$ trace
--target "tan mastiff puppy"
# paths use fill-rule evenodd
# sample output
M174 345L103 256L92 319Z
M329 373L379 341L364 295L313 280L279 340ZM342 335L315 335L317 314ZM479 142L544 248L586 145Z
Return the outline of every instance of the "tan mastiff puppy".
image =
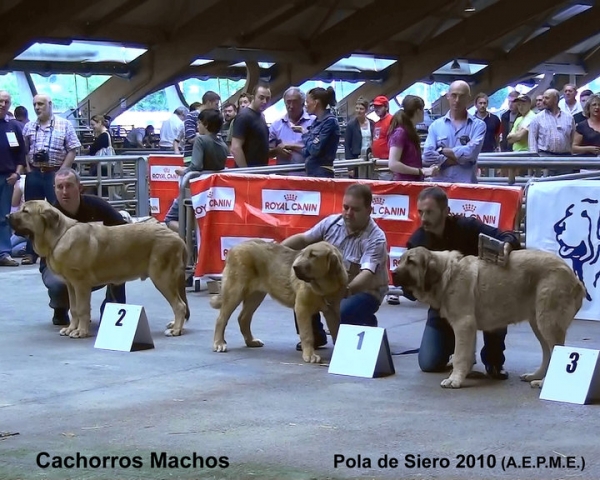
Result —
M243 302L243 307L238 319L241 332L248 347L260 347L264 345L262 341L253 337L250 327L253 315L267 294L280 303L295 310L302 346L302 354L304 362L319 363L321 358L315 353L311 320L311 316L319 311L323 312L334 342L336 338L340 322L340 303L345 294L348 281L347 273L344 268L342 255L337 248L324 241L313 244L300 251L294 250L279 244L256 239L247 241L235 246L228 253L222 278L221 293L212 297L210 303L213 308L220 309L215 328L213 351L224 353L227 349L224 333L230 317L236 308Z
M71 310L71 322L68 327L61 329L60 334L74 338L88 337L89 331L92 287L107 284L118 284L133 280L150 278L172 307L174 314L174 321L168 324L165 334L169 336L181 335L184 322L190 317L185 288L186 245L179 236L160 223L147 222L107 227L100 223L80 223L66 216L47 202L40 200L32 200L24 203L20 210L9 215L9 222L17 234L29 237L37 254L45 258L52 271L64 278L67 285Z
M567 329L581 306L585 295L585 287L565 262L554 254L537 250L519 250L511 252L506 267L495 265L473 256L465 256L455 251L432 252L421 246L404 253L392 275L394 285L401 286L412 293L420 301L440 311L440 315L448 321L455 333L455 351L453 359L453 370L449 378L442 381L441 386L448 388L460 388L473 363L477 330L490 331L528 320L541 345L543 356L541 365L535 372L521 376L521 380L531 382L531 387L541 387L549 364L553 346L564 344Z

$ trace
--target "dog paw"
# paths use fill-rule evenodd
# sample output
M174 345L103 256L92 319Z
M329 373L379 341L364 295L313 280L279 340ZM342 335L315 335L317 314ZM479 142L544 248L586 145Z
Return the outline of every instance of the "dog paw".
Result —
M321 361L321 357L318 355L314 353L310 354L312 355L307 355L303 354L303 360L307 363L320 363Z
M71 338L85 338L89 336L89 333L86 331L78 329L77 329L73 331L69 334L70 339Z
M183 331L182 329L168 328L165 331L165 336L172 337L177 336L181 336Z
M534 373L530 373L528 374L524 374L520 376L520 380L525 382L529 382L538 381L542 379Z
M166 326L167 329L172 329L175 324L175 321L170 321L172 322L169 322Z
M249 347L255 348L258 347L263 347L264 345L264 343L259 339L253 338L251 341L247 342L246 341L246 346Z
M222 341L224 342L215 342L213 345L213 351L216 352L226 352L227 350L227 346L226 342Z
M70 335L74 330L69 327L65 327L60 330L59 333L62 336L70 336Z
M542 379L540 380L534 380L530 382L531 389L532 388L537 388L541 389L543 386L544 380Z
M451 377L448 378L443 380L440 384L442 388L449 388L456 389L461 388L462 382L458 380Z

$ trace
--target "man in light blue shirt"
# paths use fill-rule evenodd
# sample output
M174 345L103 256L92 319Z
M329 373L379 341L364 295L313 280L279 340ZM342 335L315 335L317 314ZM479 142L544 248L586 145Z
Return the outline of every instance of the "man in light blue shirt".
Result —
M446 96L450 106L448 113L443 117L434 121L429 128L428 134L423 151L423 163L427 166L438 166L437 172L431 179L436 182L459 183L477 183L477 159L482 148L486 130L486 124L481 120L469 114L467 108L471 101L470 88L466 82L460 80L452 83Z
M269 131L269 136L270 154L276 156L277 165L297 164L301 165L301 169L297 172L288 172L288 174L295 175L305 175L304 167L305 159L299 151L289 148L290 145L302 145L302 132L306 130L314 122L315 117L307 113L305 109L305 93L297 87L291 87L286 90L283 96L286 109L286 114L282 118L275 121L271 124Z

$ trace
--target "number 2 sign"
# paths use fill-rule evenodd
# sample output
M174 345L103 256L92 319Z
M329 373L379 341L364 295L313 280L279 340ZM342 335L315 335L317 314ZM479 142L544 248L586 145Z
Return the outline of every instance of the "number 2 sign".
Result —
M143 306L125 304L107 303L105 306L104 312L95 343L94 348L131 352L134 351L154 348L154 345L145 311Z
M340 326L329 367L328 372L334 374L345 375L369 378L391 375L395 373L386 332L384 328L347 325Z
M598 360L600 351L591 349L566 346L554 346L550 363L540 395L540 399L579 404L585 404L600 397L600 369Z

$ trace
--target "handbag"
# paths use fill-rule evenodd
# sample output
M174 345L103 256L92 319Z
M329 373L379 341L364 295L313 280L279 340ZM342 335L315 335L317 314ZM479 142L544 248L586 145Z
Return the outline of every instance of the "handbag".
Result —
M112 146L112 140L110 134L106 132L108 136L109 140L109 146L101 149L96 152L95 156L112 156L116 155L114 148Z

